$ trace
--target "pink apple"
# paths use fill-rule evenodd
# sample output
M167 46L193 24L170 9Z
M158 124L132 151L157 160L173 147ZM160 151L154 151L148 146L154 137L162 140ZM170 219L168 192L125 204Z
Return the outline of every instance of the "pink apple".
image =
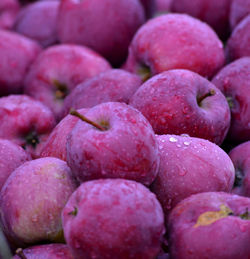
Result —
M216 87L220 89L227 99L230 107L231 113L231 123L228 136L231 142L239 143L245 141L250 140L250 76L250 57L244 57L231 63L226 66L213 78L212 82Z
M207 192L193 195L179 203L173 210L170 215L167 225L169 231L170 259L203 259L207 258L220 259L233 259L238 258L245 259L249 259L250 251L250 217L249 213L250 209L250 198L248 198L221 192Z
M32 3L22 9L19 13L15 22L14 28L16 32L17 32L39 42L42 46L46 47L53 44L57 43L56 25L57 19L57 15L60 2L58 1L41 1Z
M150 20L141 27L134 36L129 48L129 54L124 68L129 71L141 75L145 80L152 76L167 70L174 69L187 69L196 72L205 77L211 78L224 64L225 60L224 54L223 45L214 31L206 24L195 18L182 14L165 14Z
M40 46L36 42L29 39L16 33L4 30L0 30L0 54L1 58L0 63L1 68L0 73L0 79L1 85L0 92L0 96L11 94L16 94L22 92L23 83L25 75L31 64L35 59L41 50Z
M137 109L148 119L156 134L188 134L193 137L197 137L207 139L219 145L222 143L228 131L230 124L230 110L226 99L219 89L207 80L196 73L186 70L179 69L167 71L155 76L143 84L139 88L130 100L130 104Z
M236 194L244 196L250 197L250 141L247 141L237 146L230 151L229 155L233 162L235 169L236 174L233 192Z
M20 7L19 4L18 0L1 0L0 3L0 28L3 29L11 29L14 23Z
M61 120L61 114L65 97L72 91L74 87L85 80L94 76L111 68L107 61L92 50L82 46L61 44L45 49L39 56L31 67L27 75L26 74L24 93L42 102L50 108L56 116L57 120Z
M96 51L108 59L114 65L120 65L126 59L129 44L136 31L145 21L145 12L139 0L88 0L81 1L69 0L62 0L59 10L58 21L58 32L59 40L63 43L74 43L84 45L89 47Z
M114 102L124 102L128 104L129 100L142 83L140 77L136 75L120 69L113 69L102 73L85 81L77 86L66 98L64 104L64 115L68 114L70 108L78 109L83 108L89 108L101 103L113 101Z
M63 242L63 233L61 221L61 212L70 196L76 188L76 184L72 178L70 169L65 162L56 158L47 157L26 162L15 170L8 179L2 189L0 195L0 211L1 223L5 232L10 240L14 243L19 246L45 241Z
M39 153L43 143L51 132L55 125L55 120L53 115L51 111L46 106L30 97L23 95L8 95L10 96L0 98L0 138L8 139L23 147L27 151L35 158Z
M89 258L116 259L155 259L160 250L161 242L165 231L164 224L164 218L161 206L153 193L150 192L146 187L139 183L133 181L121 179L107 179L103 180L97 180L85 182L72 194L63 211L62 217L65 236L66 241L75 259Z
M218 146L213 143L206 140L187 136L166 135L156 136L159 144L160 158L160 165L159 172L152 186L152 190L156 195L162 206L166 216L175 207L177 203L193 194L202 192L217 191L231 192L233 185L235 176L235 172L233 164L227 153Z
M146 185L150 185L155 178L158 172L159 163L158 146L154 133L150 124L139 111L128 105L123 103L113 102L108 102L97 105L90 109L85 115L86 118L100 126L103 129L99 129L81 120L78 121L69 135L66 149L67 151L67 162L76 178L79 182L101 178L123 178L138 181Z

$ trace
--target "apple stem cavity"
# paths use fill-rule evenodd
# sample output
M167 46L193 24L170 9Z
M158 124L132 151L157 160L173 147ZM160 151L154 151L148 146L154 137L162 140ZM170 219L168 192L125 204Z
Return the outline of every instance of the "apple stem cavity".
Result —
M27 258L23 252L23 249L22 248L18 248L16 251L16 254L22 259L27 259Z
M83 121L93 126L97 129L101 131L106 131L106 128L105 128L97 123L94 122L90 120L83 115L78 112L75 110L71 108L70 110L70 114L79 118Z
M70 212L69 211L69 215L71 215L76 216L78 212L78 210L75 206L74 209L74 210Z
M200 107L201 105L201 103L205 98L215 95L216 91L214 89L210 89L209 92L199 97L197 97L197 102Z
M61 83L61 82L55 79L54 81L53 79L53 84L56 88L56 92L55 93L56 99L64 99L68 94L68 88L66 84L65 83Z
M137 72L138 74L141 78L143 82L147 81L150 77L151 79L152 74L151 73L150 67L144 64L141 64L138 69Z
M229 96L227 97L226 98L226 99L230 108L230 109L234 108L234 105L233 98Z
M39 145L39 139L36 132L33 131L31 132L25 137L26 143L30 145L34 148L35 148L38 143ZM25 146L27 145L23 146L25 150Z

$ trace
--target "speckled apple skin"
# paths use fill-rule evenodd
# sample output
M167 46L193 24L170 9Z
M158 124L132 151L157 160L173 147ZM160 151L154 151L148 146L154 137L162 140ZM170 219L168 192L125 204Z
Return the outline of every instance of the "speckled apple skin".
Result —
M236 186L233 190L234 193L240 195L250 197L250 140L239 145L232 149L229 153L229 155L235 167L236 173L241 175L242 177L242 182L240 186Z
M1 85L0 92L0 96L11 94L16 94L22 92L24 78L31 64L35 59L40 52L42 48L36 42L23 36L13 32L5 30L0 30L0 54L1 58L0 65L1 65L0 78Z
M159 144L160 160L160 165L159 172L152 186L151 190L155 193L163 208L165 215L167 215L176 204L182 200L193 194L203 192L220 191L229 192L232 190L235 176L234 166L230 158L225 151L213 143L203 139L185 136L167 135L160 135L156 137Z
M57 120L61 119L61 114L63 106L64 100L63 98L56 99L56 92L57 88L53 82L57 81L66 86L68 93L77 85L85 80L94 76L111 68L108 62L103 58L92 50L82 46L62 44L61 45L53 46L44 50L31 67L25 79L24 93L42 102L50 108L56 116Z
M60 1L39 1L31 4L23 8L19 13L16 19L14 26L14 30L19 33L39 42L44 48L48 46L56 43L57 41L56 27L57 17Z
M191 1L187 0L172 0L171 10L172 12L181 13L185 13L190 15L205 22L211 26L216 32L219 36L225 40L230 34L229 17L231 4L232 0L219 0L221 1L213 0L195 0Z
M229 131L227 138L231 141L237 143L246 141L250 139L250 82L250 57L243 57L229 64L219 71L219 73L213 78L212 82L216 87L220 89L225 96L230 99L232 107L230 107L231 113L231 123Z
M230 12L230 21L231 29L233 30L242 19L247 16L250 12L250 0L232 0L232 2Z
M21 146L25 147L26 151L30 153L33 157L37 157L39 153L43 143L53 129L55 125L55 119L51 111L44 105L40 102L36 100L25 95L9 95L9 96L0 98L0 138L8 139ZM32 132L36 132L39 138L39 144L34 148L30 145L26 145L25 136Z
M82 184L73 194L64 208L62 216L66 241L75 259L81 258L126 259L154 259L159 252L163 235L165 231L164 224L164 218L162 209L154 194L141 184L133 181L121 179L104 179L100 180L89 181ZM77 215L71 215L77 209Z
M47 245L39 245L27 248L23 250L23 252L27 259L74 259L67 245L63 244L49 244ZM12 258L15 259L19 259L21 258L17 255L16 255Z
M83 108L89 108L101 103L108 102L121 102L128 103L132 96L142 83L141 78L138 76L121 69L113 69L102 73L85 81L85 82L79 84L66 98L64 104L64 112L65 114L69 112L70 108L78 109Z
M109 125L109 129L105 131L101 131L82 121L78 121L69 136L66 148L67 152L67 161L73 173L79 182L101 178L123 178L138 181L146 185L151 184L157 175L159 166L159 157L158 144L151 126L142 114L132 107L123 103L113 102L108 102L96 106L91 109L84 115L89 119L95 122L107 121Z
M8 29L12 28L13 24L14 24L15 20L20 8L18 0L1 0L0 3L0 29Z
M207 193L202 193L193 195L179 203L173 210L170 216L167 226L169 231L170 251L170 258L173 259L225 259L233 259L238 258L245 259L249 259L250 251L250 220L246 220L236 216L228 216L220 219L209 225L195 227L198 217L203 213L210 211L220 211L220 206L224 205L228 207L237 215L245 213L247 208L250 209L250 199L248 198L221 192L211 192Z
M11 141L4 139L0 139L0 190L9 176L14 170L25 162L30 160L31 158L29 154L22 148Z
M249 56L250 56L250 43L249 45L250 39L250 32L249 34L250 28L250 14L244 18L234 29L230 37L227 42L226 47L226 53L227 59L230 63L231 62L242 57Z
M145 14L142 4L137 0L90 0L84 1L66 0L62 0L59 10L58 19L58 34L59 40L63 43L73 43L87 46L96 51L109 60L112 64L119 65L123 63L126 58L129 44L136 31L145 21Z
M211 78L224 64L225 60L223 45L216 34L208 25L193 17L183 14L167 14L156 17L150 20L141 27L134 36L129 48L129 54L124 68L131 72L137 73L141 65L149 67L151 72L151 76L171 69L187 69L196 72L205 77Z
M8 179L2 189L0 195L0 209L1 223L7 235L11 240L18 245L34 244L43 241L63 242L63 238L61 218L61 212L70 196L76 188L76 184L72 177L70 169L65 162L56 158L47 157L26 162L15 170Z
M139 110L148 119L156 134L173 134L177 135L182 134L188 134L193 137L197 137L207 139L219 145L222 143L228 131L230 124L230 110L226 99L219 89L218 89L206 79L191 71L179 69L164 72L155 76L140 86L131 99L129 104ZM215 94L204 99L199 107L197 102L197 98L209 92L212 88L215 92Z
M66 150L67 138L70 133L79 119L79 118L76 117L71 115L68 115L60 121L50 134L48 138L44 143L39 156L42 157L56 157L62 160L66 161L67 159L67 154ZM83 115L89 110L84 108L83 109L79 109L78 112Z

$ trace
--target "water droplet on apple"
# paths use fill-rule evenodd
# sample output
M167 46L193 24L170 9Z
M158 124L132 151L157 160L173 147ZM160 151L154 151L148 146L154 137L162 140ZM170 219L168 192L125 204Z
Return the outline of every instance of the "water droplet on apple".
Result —
M172 137L170 137L169 140L170 142L174 143L178 141L176 138Z
M186 141L184 141L184 145L187 146L191 145L190 144L190 142Z

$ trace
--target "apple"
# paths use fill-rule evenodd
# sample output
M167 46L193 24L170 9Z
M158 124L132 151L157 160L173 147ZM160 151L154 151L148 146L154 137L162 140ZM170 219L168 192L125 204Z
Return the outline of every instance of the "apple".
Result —
M26 162L15 170L7 180L4 185L0 193L0 214L1 224L7 236L12 242L18 246L23 246L43 241L64 242L61 218L61 212L69 198L77 186L72 177L70 169L65 162L57 158L47 157Z
M172 0L171 11L174 12L181 13L185 13L197 18L205 22L211 26L222 39L226 40L230 34L229 17L230 9L232 0L191 0L193 1L185 0Z
M36 245L36 246L29 247L23 250L19 248L18 250L17 248L16 255L12 258L15 259L73 259L73 257L69 250L68 246L65 244L59 244L53 243L55 244Z
M250 198L243 197L222 192L208 192L193 195L180 202L171 212L167 226L169 233L170 259L203 259L207 258L220 259L233 259L238 258L245 259L249 259L250 251L250 213Z
M250 56L250 43L249 45L250 39L250 33L249 35L250 27L250 14L244 18L234 29L230 37L227 42L226 47L226 55L229 62L231 62L242 57L249 56Z
M162 209L154 194L141 184L130 180L118 179L103 179L85 182L81 184L79 188L73 193L63 210L62 217L65 236L66 241L75 259L90 258L100 258L105 259L109 258L116 259L155 259L159 252L165 230L164 225L164 218Z
M161 13L170 12L170 8L173 0L156 0L156 11L158 14Z
M29 154L22 148L13 142L6 139L0 139L0 191L3 186L8 177L9 177L14 170L25 162L31 160L31 158Z
M78 109L83 108L90 108L98 104L105 102L121 102L128 103L132 96L142 83L140 77L134 74L128 72L121 69L113 69L102 73L85 81L77 86L66 98L64 104L64 115L70 111L70 108Z
M77 122L78 122L79 118L75 116L73 116L69 114L59 122L49 135L43 146L39 155L41 157L56 157L62 160L66 161L67 155L66 149L67 139L68 136L71 132ZM83 108L78 110L80 114L84 115L88 110Z
M229 64L220 70L218 74L212 79L212 83L225 95L228 101L230 107L231 113L231 123L228 135L227 137L231 142L238 143L250 140L250 86L250 57L243 57Z
M225 59L223 45L216 34L208 25L193 17L183 14L165 14L152 19L143 25L136 33L129 47L129 54L124 68L129 71L140 75L145 80L152 76L167 70L174 69L187 69L196 72L205 77L210 78L224 65Z
M28 152L35 158L39 153L44 141L46 140L49 134L55 126L55 119L51 111L44 105L40 102L33 99L25 95L8 95L10 96L0 98L0 138L2 138L10 140L22 147Z
M233 30L242 19L250 13L250 1L248 0L232 0L232 4L231 5L229 21L230 21L231 29Z
M235 169L236 175L234 185L233 193L244 196L250 197L250 141L247 141L237 146L230 151L229 154L230 157L233 162Z
M37 41L44 47L46 47L56 43L57 41L56 29L57 15L60 2L58 1L37 1L39 2L32 3L22 9L19 13L16 19L14 26L14 30L20 34L24 35L27 37Z
M142 85L139 88L132 97L129 104L139 110L148 120L152 126L156 134L173 134L177 135L184 134L188 134L193 137L197 137L207 139L219 145L222 143L228 131L230 124L230 110L226 99L219 89L207 80L196 73L188 70L177 69L166 71L153 77Z
M57 121L61 120L61 115L65 98L77 85L85 80L94 76L111 68L107 61L99 55L90 49L82 46L63 44L53 46L46 49L42 52L33 64L26 76L25 81L24 93L42 102L52 110L56 117Z
M218 191L231 192L232 190L235 176L235 172L233 164L228 154L218 146L213 143L206 140L187 136L165 135L158 135L157 140L159 145L160 159L160 165L159 172L152 186L151 190L155 193L163 208L165 216L182 200L196 193L212 191Z
M15 20L20 8L18 0L1 0L0 3L0 28L3 29L11 29L15 21Z
M1 66L0 73L0 79L1 85L0 92L0 96L11 94L17 94L22 92L23 83L25 75L31 64L35 59L41 50L40 46L34 41L18 34L10 31L4 30L0 30L0 58L1 56L0 65Z
M158 1L154 0L140 0L140 1L144 8L146 17L149 19L150 18L153 16L156 10L156 2Z
M63 43L73 43L87 46L96 51L109 60L113 65L118 66L126 59L128 47L132 38L136 31L145 21L145 14L144 9L139 0L88 0L81 1L69 0L62 0L60 5L58 17L58 34L59 40Z
M150 185L157 175L159 166L159 158L158 145L154 133L150 124L139 111L124 103L112 102L108 102L97 105L90 109L85 115L80 117L83 119L78 121L68 137L66 149L67 153L67 162L77 180L81 182L94 179L105 178L123 178L138 181L146 185ZM86 121L92 123L92 125L85 122Z

